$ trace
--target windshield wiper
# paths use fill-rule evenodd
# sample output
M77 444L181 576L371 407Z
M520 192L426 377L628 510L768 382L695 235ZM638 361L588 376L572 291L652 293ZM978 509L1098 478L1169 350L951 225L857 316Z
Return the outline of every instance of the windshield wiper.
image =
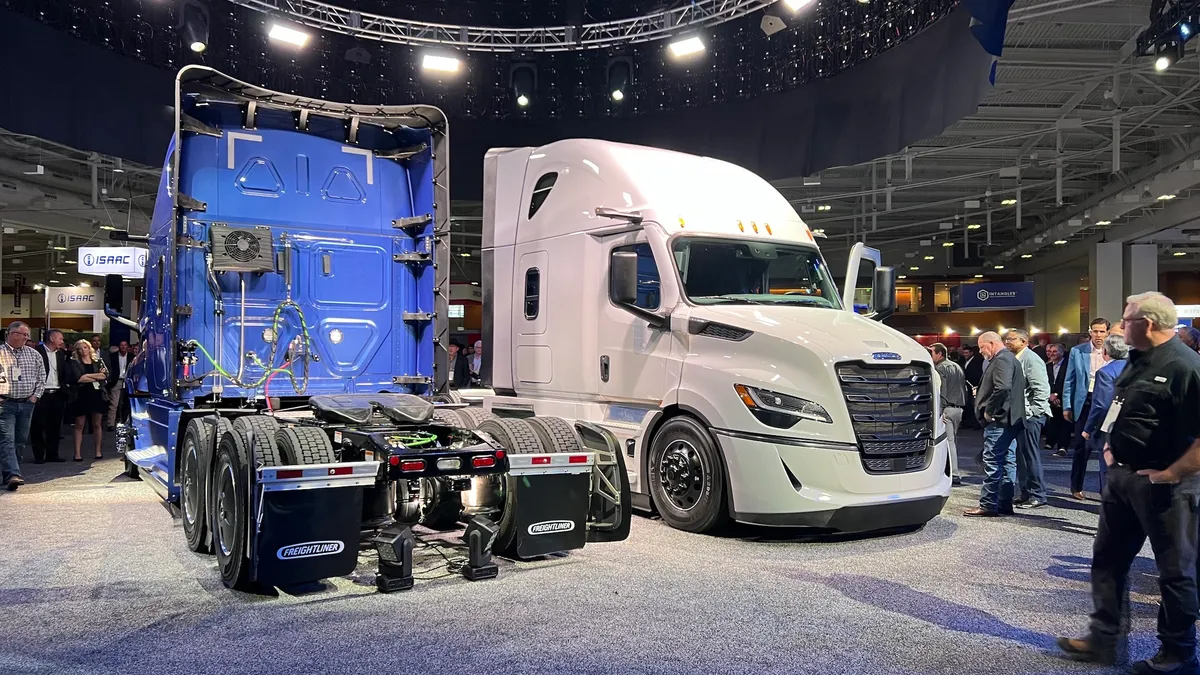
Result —
M759 301L736 297L731 294L726 294L722 295L702 296L694 296L693 299L700 300L716 300L716 302L706 304L741 304L764 305L775 304Z

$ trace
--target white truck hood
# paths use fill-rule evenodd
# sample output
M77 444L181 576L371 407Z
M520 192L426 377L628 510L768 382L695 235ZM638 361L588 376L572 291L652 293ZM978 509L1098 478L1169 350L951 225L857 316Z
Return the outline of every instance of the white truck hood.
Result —
M868 362L889 360L931 362L930 356L925 348L907 336L878 322L840 310L793 306L735 305L693 307L692 316L698 319L716 321L804 346L827 360L834 362L860 359ZM899 358L873 358L880 353L898 354Z

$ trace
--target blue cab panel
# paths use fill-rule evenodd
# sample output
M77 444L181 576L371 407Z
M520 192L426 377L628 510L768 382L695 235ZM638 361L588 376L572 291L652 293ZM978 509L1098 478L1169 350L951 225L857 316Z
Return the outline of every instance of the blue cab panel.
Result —
M174 459L182 410L223 400L241 401L347 392L432 393L435 327L425 315L435 312L434 222L397 227L395 221L435 212L431 130L415 128L386 129L363 121L350 136L345 120L313 115L300 131L294 113L263 106L248 129L245 105L234 99L184 94L179 111L193 123L176 135L169 148L150 229L140 331L145 341L145 355L130 374L136 439L128 459L161 481L174 499ZM240 229L270 228L274 272L209 272L213 226ZM242 387L226 378L215 392L213 373L241 374ZM308 337L302 356L288 351L296 337ZM178 205L171 186L178 149ZM180 358L191 348L197 357L193 365ZM292 370L267 378L268 368Z

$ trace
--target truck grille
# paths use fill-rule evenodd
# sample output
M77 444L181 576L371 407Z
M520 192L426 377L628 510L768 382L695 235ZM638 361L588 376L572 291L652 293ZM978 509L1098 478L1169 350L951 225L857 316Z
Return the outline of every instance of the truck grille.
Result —
M860 362L838 363L836 370L859 446L864 469L871 474L903 473L924 469L928 464L934 429L933 385L929 367L924 364L867 364Z

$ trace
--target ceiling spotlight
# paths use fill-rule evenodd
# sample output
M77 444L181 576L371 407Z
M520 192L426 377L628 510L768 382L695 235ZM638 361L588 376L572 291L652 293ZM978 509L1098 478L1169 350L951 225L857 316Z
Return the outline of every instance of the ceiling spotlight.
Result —
M1003 265L998 264L993 266L993 269L997 270L1001 270L1005 268L1005 266Z
M924 256L924 260L934 260L934 256L930 255L926 255L928 256Z
M180 30L182 40L193 53L201 53L206 50L209 37L209 18L207 10L204 6L194 0L188 0L181 5L178 29Z
M1026 253L1028 254L1022 254L1021 257L1023 259L1029 259L1033 257L1033 256L1034 255Z
M697 36L687 37L670 43L669 48L675 58L680 58L702 52L706 49L702 40Z
M51 248L57 251L66 251L69 249L65 246L59 245L55 245Z
M975 273L974 278L978 279L983 278L984 275L982 274L976 274Z
M1156 197L1160 201L1167 201L1175 199L1178 196L1175 194L1166 194Z
M920 268L917 266L910 266L910 268L908 268L912 271L919 271Z
M907 279L907 275L898 275L897 279Z
M1173 252L1174 257L1181 257L1187 255L1187 251L1178 250Z
M310 36L306 33L281 24L272 24L268 36L270 39L300 47L306 46Z
M510 67L510 83L517 105L522 108L528 107L537 89L537 73L536 66L530 62L517 62Z
M450 56L446 56L431 54L425 54L422 59L422 66L424 70L437 72L456 73L459 69L461 64L458 58Z
M813 0L784 0L784 4L792 11L797 11L802 8L813 3Z
M820 205L817 207L817 211L830 211L832 207L831 206L831 205L826 204L824 205Z
M71 259L64 259L62 264L72 265L77 264L77 260Z
M60 271L55 271L55 274L58 275L64 276L67 275L67 272L59 270Z
M1001 200L1001 204L1005 206L1011 206L1016 204L1018 200L1011 198L1007 199Z
M955 246L954 242L948 241L942 243L942 246L947 248Z
M1096 226L1106 226L1111 225L1111 221L1107 220L1100 220L1095 223Z
M1056 245L1064 245L1068 243L1066 240L1058 239L1060 240L1055 240L1053 243Z
M972 326L970 330L970 335L975 336L973 335L978 335L981 331L977 327L973 326Z
M612 101L619 102L624 101L626 89L630 86L632 70L632 61L627 57L617 57L610 60L607 67L607 83Z
M982 225L973 223L974 224L969 224L967 227L968 230L977 230L981 228L981 226Z
M943 334L947 336L950 336L956 334L956 331L950 327L945 325L944 329Z

